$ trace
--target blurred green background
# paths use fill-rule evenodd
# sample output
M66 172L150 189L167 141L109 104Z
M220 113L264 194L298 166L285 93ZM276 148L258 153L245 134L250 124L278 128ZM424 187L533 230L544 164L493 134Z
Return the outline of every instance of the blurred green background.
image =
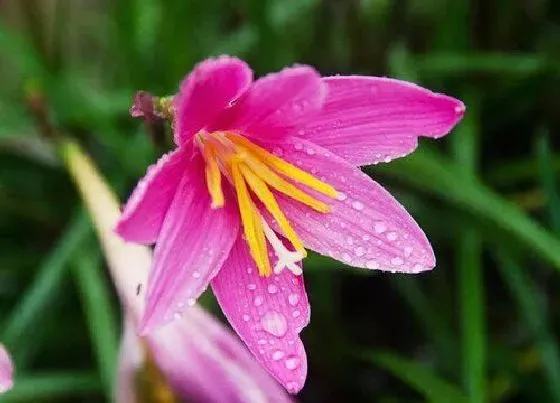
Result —
M451 135L437 142L423 140L416 154L384 166L364 169L392 191L420 223L432 241L439 264L433 272L412 277L357 270L315 255L306 261L306 279L313 310L311 324L303 333L309 356L309 379L298 399L303 402L560 402L560 358L557 334L560 329L560 201L558 193L560 150L553 150L560 132L560 1L547 0L1 0L0 11L0 338L12 351L17 365L17 387L1 402L107 402L119 334L119 308L95 238L70 181L51 146L41 136L51 128L80 140L124 199L157 154L142 123L127 116L133 92L142 88L159 95L171 94L196 61L225 52L247 59L259 75L297 62L315 65L323 74L343 73L392 76L410 80L464 100L467 106L466 118ZM205 304L215 310L211 296Z

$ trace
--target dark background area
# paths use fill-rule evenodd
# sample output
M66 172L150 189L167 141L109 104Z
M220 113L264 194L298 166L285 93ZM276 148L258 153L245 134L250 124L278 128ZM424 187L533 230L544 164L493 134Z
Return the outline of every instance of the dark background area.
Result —
M13 353L19 374L15 390L0 400L38 402L105 401L98 356L117 336L119 309L98 246L69 179L51 146L39 134L45 132L44 118L62 134L76 138L87 148L123 199L157 154L143 124L127 115L133 93L140 89L168 96L197 61L226 52L246 59L259 75L296 63L312 64L323 74L385 75L409 80L463 100L468 107L464 120L452 134L439 141L422 140L416 154L386 165L365 168L366 172L391 190L424 228L434 247L439 263L433 272L412 276L356 270L313 254L305 264L307 287L312 304L312 321L303 333L309 357L309 379L298 399L303 402L560 402L560 357L557 338L560 324L559 274L560 264L560 200L558 194L560 111L560 2L553 0L144 0L2 0L0 8L0 339ZM203 300L209 309L216 309L210 295Z

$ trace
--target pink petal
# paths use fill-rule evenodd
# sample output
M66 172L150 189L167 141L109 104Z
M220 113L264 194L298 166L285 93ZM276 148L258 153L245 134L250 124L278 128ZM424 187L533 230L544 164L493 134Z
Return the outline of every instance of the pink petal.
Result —
M164 155L153 165L149 167L145 176L139 182L129 198L115 229L118 234L127 241L145 244L155 243L159 234L167 212L183 174L189 163L188 149L177 149Z
M431 247L425 235L413 219L399 203L381 186L359 170L341 158L324 149L305 140L290 138L283 144L283 158L330 184L340 193L337 201L305 189L331 206L330 213L319 213L302 204L282 195L278 195L279 204L306 247L341 261L352 266L398 272L415 273L433 268L435 264L435 258Z
M182 145L201 129L212 123L214 119L235 101L238 97L242 95L251 84L253 75L252 71L246 63L236 58L225 56L213 59L208 59L197 65L181 84L180 92L175 98L175 141L176 145Z
M0 394L4 393L13 388L13 366L11 358L9 354L2 344L0 344Z
M462 117L466 107L461 101L441 94L435 93L411 83L387 78L365 77L330 77L322 79L328 86L328 94L325 105L320 115L302 129L299 135L335 153L355 165L365 165L388 161L408 154L416 148L419 135L436 138L446 135Z
M147 339L157 364L179 395L188 401L205 402L290 402L289 398L285 392L257 363L237 338L222 325L201 309L196 306L185 312L183 319L149 333Z
M239 219L236 204L228 198L223 208L211 209L210 197L205 186L204 163L200 154L196 154L184 174L164 221L154 253L154 264L148 281L147 306L141 326L144 332L174 319L189 305L193 305L195 300L207 287L210 281L220 269L236 239L239 227Z
M135 403L139 401L139 397L137 392L137 376L144 366L145 354L141 341L136 333L136 329L130 317L125 317L123 334L119 352L115 391L115 403Z
M304 347L298 334L309 323L310 309L305 290L302 276L296 276L286 269L280 274L273 274L269 277L261 277L250 255L245 241L240 237L232 249L230 256L219 273L212 282L213 290L224 313L236 331L244 341L260 363L291 393L296 393L303 387L307 372L307 362Z
M290 130L318 113L323 104L326 94L326 87L321 80L320 76L312 67L300 66L285 69L277 73L270 74L256 81L237 103L220 118L212 128L217 129L238 131L250 137L258 137L267 138L284 135Z

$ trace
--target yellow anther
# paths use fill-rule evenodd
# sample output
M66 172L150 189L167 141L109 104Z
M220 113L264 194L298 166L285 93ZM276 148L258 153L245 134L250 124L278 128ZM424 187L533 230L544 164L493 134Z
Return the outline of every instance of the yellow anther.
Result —
M237 145L240 145L256 156L262 161L287 177L295 181L305 185L332 198L336 198L338 195L337 191L330 185L316 178L310 174L272 154L241 136L231 133L227 133L228 138Z
M266 244L262 227L260 220L257 220L256 208L251 199L244 179L240 171L238 163L233 163L231 167L232 180L236 191L241 218L245 236L251 255L255 262L261 275L266 276L272 272L266 250Z
M297 235L284 214L281 210L274 196L265 183L245 165L240 165L239 169L244 178L251 189L271 214L276 221L286 237L292 244L295 249L306 253L302 242Z
M205 172L207 185L212 201L211 208L221 208L224 204L224 197L221 184L221 174L213 147L211 144L206 144L204 148L204 154L206 162Z

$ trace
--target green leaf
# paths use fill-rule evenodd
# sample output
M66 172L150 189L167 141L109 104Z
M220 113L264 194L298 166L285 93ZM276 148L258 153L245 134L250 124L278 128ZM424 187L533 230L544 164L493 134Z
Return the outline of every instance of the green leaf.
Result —
M556 341L556 338L550 329L542 305L539 301L539 291L530 277L526 275L524 270L512 259L507 250L502 250L498 252L498 257L501 263L499 267L501 273L512 293L522 317L525 323L532 334L540 353L543 363L548 386L555 401L560 401L560 350Z
M10 347L17 350L25 347L26 337L22 337L27 333L32 330L36 322L46 310L48 310L52 301L61 290L60 288L63 278L66 265L72 255L78 248L89 232L89 225L85 215L80 212L71 222L64 234L57 243L38 271L34 281L5 321L2 327L1 340Z
M73 273L82 298L82 302L90 333L90 337L96 353L100 376L106 390L107 397L111 400L115 377L115 368L117 360L119 334L117 330L116 321L107 282L100 270L100 257L86 251L80 253L73 264Z
M553 167L553 161L549 145L549 137L547 132L543 132L537 142L537 153L540 176L541 183L546 194L548 203L548 213L550 224L556 234L560 234L560 199L556 185L556 176Z
M387 166L376 166L375 170L394 177L413 185L424 191L430 192L475 215L493 225L494 229L508 235L532 250L545 260L551 263L556 269L560 270L560 240L526 215L520 208L499 196L481 183L477 179L464 174L456 165L437 153L424 148L415 152L412 156L399 160Z
M467 403L468 401L459 389L447 381L439 377L423 365L412 361L389 352L371 352L364 355L364 359L372 362L386 370L415 390L422 394L426 399L438 403Z
M98 378L95 374L89 373L81 373L77 371L69 373L30 374L20 377L16 377L14 384L14 389L2 396L2 403L30 401L35 401L47 399L57 399L80 395L89 396L96 393L100 390L100 383Z

